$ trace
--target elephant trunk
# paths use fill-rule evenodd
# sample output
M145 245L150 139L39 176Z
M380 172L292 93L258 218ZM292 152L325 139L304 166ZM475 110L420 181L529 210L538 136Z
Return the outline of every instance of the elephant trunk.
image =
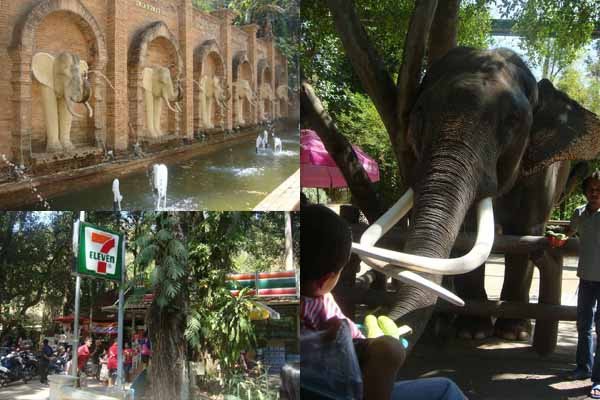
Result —
M424 174L415 190L414 212L411 221L412 228L403 252L427 257L440 258L448 258L463 221L477 194L478 183L481 178L483 165L480 159L467 145L450 140L443 140L428 158L422 162ZM430 317L437 299L435 295L420 288L398 282L400 286L394 302L390 307L389 316L395 320L400 319L413 328L417 339L423 331ZM425 277L437 283L441 283L441 276L428 275Z
M73 101L69 98L65 98L65 104L67 108L67 109L72 116L79 119L83 119L84 117L84 116L74 111L72 104Z
M177 84L177 94L175 98L174 102L177 103L181 102L183 100L184 92L183 88L180 81L178 81Z
M167 96L163 94L162 99L163 97L163 101L164 100L168 107L172 112L178 113L181 111L179 111L173 107L169 101Z

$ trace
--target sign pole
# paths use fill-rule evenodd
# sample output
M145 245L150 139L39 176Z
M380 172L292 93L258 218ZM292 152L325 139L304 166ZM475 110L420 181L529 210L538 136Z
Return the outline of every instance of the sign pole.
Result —
M78 360L79 333L80 292L81 280L79 273L76 276L75 304L75 310L73 339L72 360L72 375L77 378ZM80 211L80 216L79 218L80 222L85 221L85 211Z
M122 252L123 255L121 261L122 262L121 269L121 279L119 291L119 296L118 323L118 358L117 379L116 383L118 387L123 388L124 381L123 376L123 351L124 317L124 287L125 265L125 238L122 242L123 249Z

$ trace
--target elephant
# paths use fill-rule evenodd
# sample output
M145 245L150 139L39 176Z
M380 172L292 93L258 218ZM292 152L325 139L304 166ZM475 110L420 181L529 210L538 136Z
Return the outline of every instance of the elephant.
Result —
M283 84L277 87L276 92L276 96L279 101L283 101L288 105L290 104L288 94L289 88L287 85ZM282 118L281 104L278 104L278 111L277 115Z
M273 101L276 100L271 85L267 83L263 83L260 88L259 114L262 121L270 119L266 112L264 102L266 101L270 102L272 110Z
M78 56L69 52L63 52L55 56L42 52L34 54L32 61L32 73L36 80L41 83L43 106L47 131L46 152L69 151L75 149L70 138L70 134L73 116L77 118L84 118L73 110L73 103L82 103L86 105L89 117L93 117L93 111L88 102L91 95L91 90L88 78L88 64Z
M438 295L460 305L463 299L439 286L442 275L477 274L482 278L482 268L493 244L495 212L506 233L525 233L526 229L539 233L544 220L564 183L570 160L592 160L600 151L600 119L553 86L548 79L537 81L522 59L510 49L483 50L457 46L431 66L424 77L410 112L405 140L414 159L408 178L410 188L405 195L363 234L359 243L353 243L353 249L367 265L398 279L397 292L387 311L391 318L406 323L414 329L416 339L423 332ZM402 252L379 248L374 243L412 209L407 240ZM473 249L459 259L448 259L461 226L471 227L474 214L478 217L478 235ZM526 285L528 271L517 271L518 265L525 265L527 260L512 261L509 256L503 296L515 298L529 292L520 288L506 288L507 283ZM480 299L485 293L481 286L457 283L458 293L464 296L478 290ZM520 207L532 213L528 216L516 210ZM531 196L535 191L543 191L543 195ZM417 275L411 269L426 275Z
M156 138L162 136L161 125L161 118L163 100L172 112L178 113L182 111L177 103L181 101L183 97L183 91L179 83L174 85L169 68L161 66L145 67L142 74L142 86L144 90L144 100L146 108L146 124L150 137ZM172 100L175 104L175 108L170 104Z
M211 78L205 75L201 80L200 85L203 89L201 92L201 99L204 94L204 98L201 102L202 117L205 127L211 129L215 127L212 120L213 110L213 104L216 104L220 109L222 114L223 110L227 109L227 102L230 98L229 91L224 88L219 77L214 75L211 80Z
M197 85L199 89L199 104L200 122L201 126L206 127L206 122L211 118L208 118L206 113L207 107L207 94L206 96L207 89L207 85L208 77L205 75L203 75L199 82L194 81Z
M233 89L235 94L234 99L234 106L236 110L237 120L237 124L241 125L245 124L243 109L243 103L245 99L253 108L256 104L255 97L249 81L241 79L233 83Z

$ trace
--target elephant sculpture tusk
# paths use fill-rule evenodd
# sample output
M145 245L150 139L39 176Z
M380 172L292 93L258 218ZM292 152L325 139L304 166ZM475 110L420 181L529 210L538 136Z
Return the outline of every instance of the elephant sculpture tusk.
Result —
M84 103L86 107L88 110L88 114L89 118L92 118L93 116L93 110L89 103L89 102L85 101L87 102Z
M167 105L170 110L176 113L179 113L179 111L178 111L174 108L173 107L170 103L166 95L164 95L162 96Z
M74 111L71 104L71 100L65 97L65 99L64 100L68 111L76 118L80 119L84 119L84 116L79 114Z
M387 212L373 225L377 225L361 243L353 243L352 248L363 260L370 258L406 268L427 273L447 275L456 274L463 274L473 270L486 261L492 249L494 238L494 223L492 198L485 198L477 205L478 230L475 244L469 253L461 257L452 259L442 259L419 256L376 247L372 245L373 240L377 240L390 229L400 217ZM413 193L408 193L395 204L395 211L400 215L402 211L407 212L406 197L410 198Z

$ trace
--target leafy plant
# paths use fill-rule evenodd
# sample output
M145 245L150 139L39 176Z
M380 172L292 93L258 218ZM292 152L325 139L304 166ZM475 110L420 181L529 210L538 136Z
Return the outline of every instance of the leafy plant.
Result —
M225 284L225 274L223 270L213 270L208 272L206 277L197 282L197 291L191 303L185 335L186 339L193 347L201 349L219 362L225 381L231 379L240 369L240 359L242 351L249 349L254 345L255 338L254 331L250 318L250 312L252 304L248 297L248 288L242 289L236 297L232 296Z

